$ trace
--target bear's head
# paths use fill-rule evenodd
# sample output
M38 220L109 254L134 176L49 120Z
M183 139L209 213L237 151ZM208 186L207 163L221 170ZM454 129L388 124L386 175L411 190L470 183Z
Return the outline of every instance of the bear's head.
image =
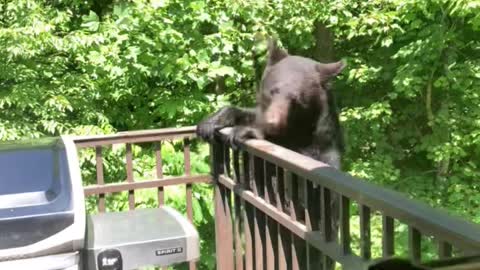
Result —
M315 121L318 117L328 114L329 106L328 100L329 96L328 82L342 71L345 65L342 61L330 63L320 63L308 58L298 56L290 55L284 50L278 47L275 40L269 40L267 64L262 79L257 98L260 124L267 135L274 135L285 132L285 130L294 128L302 122L309 121L313 121L312 126L316 124Z

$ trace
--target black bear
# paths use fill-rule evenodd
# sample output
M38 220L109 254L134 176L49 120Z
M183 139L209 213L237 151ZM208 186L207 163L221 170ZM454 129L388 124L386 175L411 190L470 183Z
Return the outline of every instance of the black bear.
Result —
M271 142L328 164L339 170L341 166L341 156L344 151L344 142L334 97L329 82L344 69L345 65L342 61L331 63L320 63L305 57L291 55L278 47L275 41L269 41L267 64L263 74L257 94L257 108L241 108L233 106L225 107L201 122L197 126L197 136L213 142L217 130L226 127L233 127L228 139L233 148L236 144L250 138L265 139ZM332 221L332 231L335 240L338 236L339 197L336 193L332 193L331 201ZM328 261L325 269L333 269L334 265L332 261ZM291 211L287 208L287 212Z
M330 81L344 69L345 65L342 61L324 64L304 57L290 55L284 50L278 47L275 41L271 39L269 43L267 63L257 94L257 108L241 108L233 106L225 107L201 122L197 126L197 135L209 141L214 140L214 134L216 130L226 127L233 127L229 140L234 148L236 143L252 138L265 139L271 142L328 164L340 170L341 164L340 159L344 149L343 135L339 122L334 96L330 87Z

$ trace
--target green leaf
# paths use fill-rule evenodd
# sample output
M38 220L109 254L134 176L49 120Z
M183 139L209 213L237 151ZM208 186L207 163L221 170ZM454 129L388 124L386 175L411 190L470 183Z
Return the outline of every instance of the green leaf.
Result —
M390 38L387 38L383 40L382 39L381 45L384 47L390 47L390 46L393 42L392 38L388 37Z
M191 2L189 6L190 6L190 8L194 11L199 11L204 9L206 5L207 4L203 1L193 1L195 2Z
M226 76L232 76L236 74L236 72L234 68L229 66L218 66L220 67L215 67L211 68L208 72L208 76L211 78L221 77Z
M129 9L126 3L118 3L114 5L113 11L113 15L117 16L119 18L123 18L128 16L129 14Z
M171 1L167 0L151 0L150 3L152 7L156 9L166 7L169 3Z
M85 28L90 31L94 32L98 30L100 25L99 19L98 15L93 11L90 11L90 12L88 16L86 15L82 16L82 22L81 27Z

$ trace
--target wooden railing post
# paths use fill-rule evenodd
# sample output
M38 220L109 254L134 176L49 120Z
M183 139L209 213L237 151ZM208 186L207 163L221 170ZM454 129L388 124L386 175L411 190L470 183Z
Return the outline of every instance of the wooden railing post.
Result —
M394 253L394 221L391 217L383 215L382 218L382 225L383 229L382 240L382 256L384 257L388 257L393 255Z
M234 199L234 234L235 256L235 265L236 269L244 270L244 260L242 240L242 231L241 229L243 216L242 213L242 209L243 201L237 193L233 193ZM236 183L242 185L241 171L240 162L240 154L238 150L233 151L233 168L234 174L233 176Z
M97 146L95 147L96 151L96 161L97 185L104 185L104 178L103 165L102 150L102 146ZM105 201L105 196L104 192L99 194L98 209L100 213L105 212L106 208Z
M190 151L190 142L189 138L185 138L183 141L184 155L184 175L187 177L191 176L191 172ZM189 220L192 224L194 224L193 215L193 203L192 184L188 183L186 185L186 206L187 216ZM189 262L189 270L195 270L196 266L195 262Z
M254 248L253 250L254 243L254 215L253 206L243 200L242 199L243 215L244 224L245 246L245 270L254 270ZM248 152L243 152L242 157L243 162L242 166L243 176L243 183L239 184L246 190L251 190L252 186L252 181L251 167L250 156Z
M133 169L133 162L132 145L128 143L126 145L126 165L127 181L128 183L132 183L134 182ZM128 191L129 210L134 210L135 208L135 201L134 190L132 189Z
M211 146L211 154L213 178L215 186L215 194L214 198L215 202L215 221L216 243L217 270L227 270L234 269L233 249L231 223L231 207L229 199L230 199L227 195L226 188L219 184L219 177L224 171L225 162L224 155L224 146L220 144L214 143Z
M156 171L156 178L158 179L162 179L163 177L163 163L161 151L161 146L162 146L161 142L155 142ZM162 187L158 187L157 194L158 192L158 205L160 206L164 204L164 188Z

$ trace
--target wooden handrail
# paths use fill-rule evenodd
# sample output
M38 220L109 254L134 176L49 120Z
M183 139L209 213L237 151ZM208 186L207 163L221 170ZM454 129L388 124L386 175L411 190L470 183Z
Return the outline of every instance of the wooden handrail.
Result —
M192 138L196 137L195 131L196 127L191 125L190 127L170 128L147 130L132 131L120 132L115 134L105 135L79 136L74 136L73 139L78 149L79 148L90 147L115 144L135 143L154 142L169 139L173 139Z

